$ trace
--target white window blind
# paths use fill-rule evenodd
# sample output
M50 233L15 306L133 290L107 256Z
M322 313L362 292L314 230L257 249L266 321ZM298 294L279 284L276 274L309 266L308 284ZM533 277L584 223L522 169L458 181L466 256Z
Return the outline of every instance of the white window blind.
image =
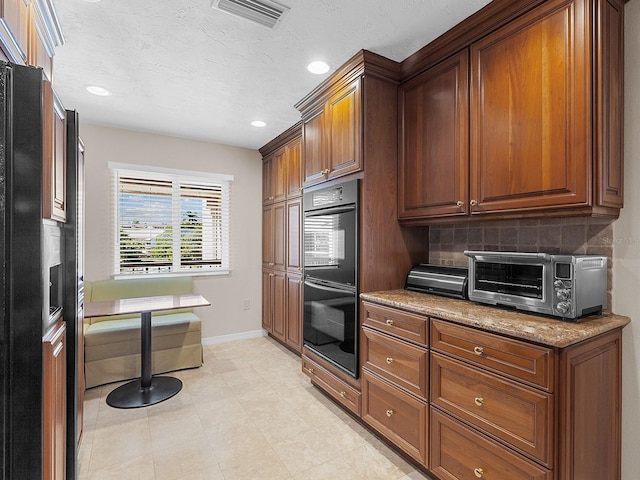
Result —
M226 273L230 270L229 259L230 186L232 177L195 172L182 172L165 169L137 170L113 167L112 163L116 222L115 263L116 275L136 275L174 273Z

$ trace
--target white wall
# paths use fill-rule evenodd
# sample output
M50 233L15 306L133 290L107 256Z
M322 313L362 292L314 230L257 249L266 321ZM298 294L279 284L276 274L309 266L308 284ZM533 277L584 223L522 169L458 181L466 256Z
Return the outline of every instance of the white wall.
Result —
M640 290L640 136L638 131L640 124L640 43L640 1L636 0L626 3L625 10L625 156L625 164L624 207L619 218L614 225L613 312L631 317L631 322L623 331L623 361L622 458L622 480L630 480L639 478L640 466Z
M261 214L262 163L259 151L91 125L81 123L80 135L86 146L86 232L85 277L90 281L109 278L113 273L113 223L110 176L107 166L109 161L229 174L234 176L231 192L231 275L194 277L194 290L209 300L213 305L196 309L203 322L203 336L205 342L221 336L239 334L251 336L260 333L261 325ZM250 310L243 310L243 299L250 299Z

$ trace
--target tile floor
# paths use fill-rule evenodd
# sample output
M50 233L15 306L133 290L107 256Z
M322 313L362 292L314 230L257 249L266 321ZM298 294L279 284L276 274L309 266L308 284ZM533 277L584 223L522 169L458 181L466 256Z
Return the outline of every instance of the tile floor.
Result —
M300 359L270 338L261 338L205 347L203 368L172 373L184 382L183 390L171 399L151 407L129 410L114 409L106 405L105 397L117 384L94 388L86 391L84 430L78 459L79 480L319 480L340 478L346 480L429 480L427 476L415 469L318 391L300 371Z

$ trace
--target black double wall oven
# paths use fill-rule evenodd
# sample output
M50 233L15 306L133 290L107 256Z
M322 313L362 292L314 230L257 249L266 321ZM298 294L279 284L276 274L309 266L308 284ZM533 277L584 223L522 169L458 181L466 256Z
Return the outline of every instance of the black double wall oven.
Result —
M303 227L304 247L304 315L303 320L304 346L355 378L358 377L358 205L358 179L345 183L304 193L303 199L304 221Z

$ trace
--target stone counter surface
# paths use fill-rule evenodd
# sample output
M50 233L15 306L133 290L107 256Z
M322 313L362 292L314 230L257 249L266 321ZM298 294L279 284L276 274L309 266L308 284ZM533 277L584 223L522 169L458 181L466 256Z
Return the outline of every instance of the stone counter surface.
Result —
M478 304L468 301L404 290L392 290L366 293L359 295L363 300L404 310L410 312L438 318L500 334L552 347L563 348L627 325L630 321L628 317L612 314L582 317L578 322L563 321L543 316L529 314L513 310Z

